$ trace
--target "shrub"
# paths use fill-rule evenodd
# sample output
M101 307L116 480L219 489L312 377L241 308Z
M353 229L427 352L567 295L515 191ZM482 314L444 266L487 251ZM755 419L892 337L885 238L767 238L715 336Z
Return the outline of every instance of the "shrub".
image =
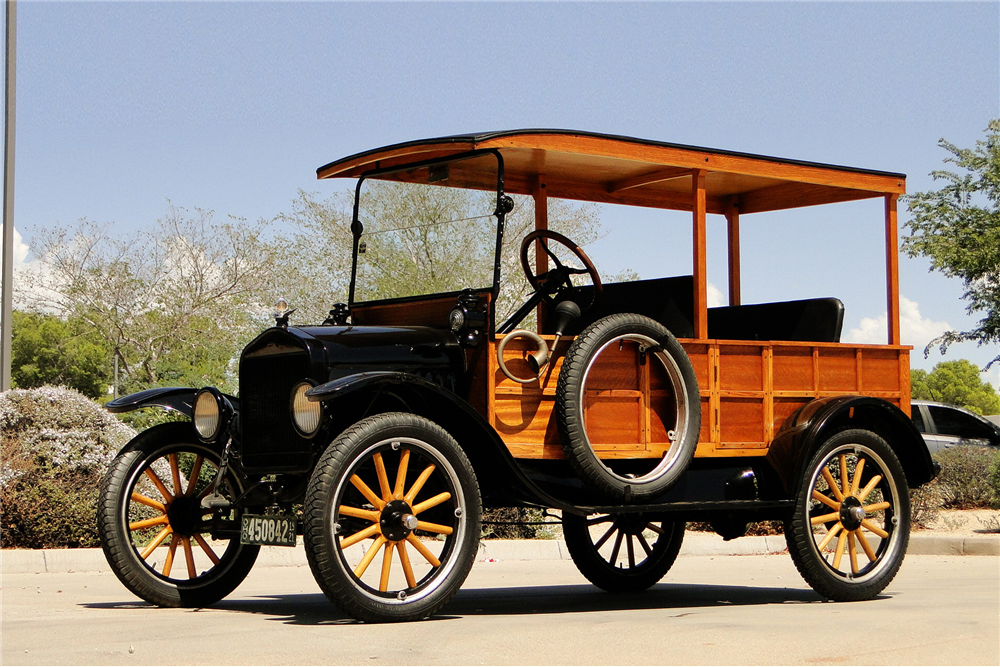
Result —
M994 496L994 507L1000 506L1000 451L997 451L994 455L992 462L990 464L988 472L988 484Z
M941 506L948 509L975 509L988 508L1000 498L990 480L991 464L996 465L997 452L985 448L970 446L960 446L937 452L933 457L941 464L941 473L936 481L941 498Z
M96 518L96 500L102 475L115 454L136 433L94 402L74 390L58 387L42 387L28 390L17 389L0 394L0 489L3 547L41 548L97 546Z
M530 525L530 522L541 522L545 520L543 511L538 509L514 507L502 507L485 509L483 515L482 539L531 539L544 537L544 526Z

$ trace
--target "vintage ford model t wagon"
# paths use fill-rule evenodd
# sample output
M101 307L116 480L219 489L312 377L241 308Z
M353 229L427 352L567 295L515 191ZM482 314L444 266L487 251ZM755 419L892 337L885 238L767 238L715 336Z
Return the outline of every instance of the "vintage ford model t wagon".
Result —
M323 324L299 326L281 301L275 324L247 344L239 360L239 398L209 388L154 388L108 403L116 413L155 405L184 413L191 421L165 424L140 433L116 458L102 486L98 519L103 548L116 575L135 595L161 606L210 605L235 589L251 569L261 544L291 545L301 533L313 574L328 597L359 620L419 620L437 611L458 591L476 558L483 507L527 506L561 510L565 541L579 570L594 584L611 591L639 591L657 583L678 556L686 520L706 521L727 539L742 536L752 521L782 519L791 556L806 582L830 600L867 600L886 588L901 565L909 538L909 489L931 480L935 467L910 419L909 347L900 345L897 268L897 199L906 189L903 175L579 132L524 130L417 141L368 151L320 167L318 178L356 178L353 236L349 303L336 304ZM869 198L885 200L887 345L842 344L843 304L835 297L762 304L740 303L740 220L749 214ZM584 250L547 226L549 197L689 211L693 236L693 275L604 284ZM519 241L520 261L533 292L499 322L505 225L518 195L533 198L535 229ZM724 215L728 226L729 306L708 308L706 217ZM365 197L376 188L393 188L425 214L409 220L390 206L371 207Z

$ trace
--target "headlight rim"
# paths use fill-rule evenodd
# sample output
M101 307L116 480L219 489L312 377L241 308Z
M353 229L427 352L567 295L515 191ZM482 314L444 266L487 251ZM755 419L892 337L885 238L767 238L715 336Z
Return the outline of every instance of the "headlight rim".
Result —
M297 433L302 437L306 439L312 439L316 437L322 429L324 418L324 408L322 402L318 402L310 401L304 396L305 392L317 385L316 381L306 378L295 384L292 389L289 400L289 409L293 426ZM315 405L317 410L315 427L310 431L307 430L300 424L296 410L296 399L301 391L304 404L310 406Z
M228 399L215 387L203 387L196 393L192 408L192 424L196 433L201 441L207 444L217 442L226 431L229 425L234 411ZM214 430L206 435L199 426L198 410L203 396L210 396L215 408L215 418L216 422Z

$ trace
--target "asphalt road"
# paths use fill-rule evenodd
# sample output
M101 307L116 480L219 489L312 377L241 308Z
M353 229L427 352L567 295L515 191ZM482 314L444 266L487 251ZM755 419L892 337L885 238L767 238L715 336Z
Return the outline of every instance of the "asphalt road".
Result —
M908 556L898 577L879 599L861 603L826 603L804 584L787 556L682 556L664 581L638 596L612 596L589 586L569 561L509 561L477 563L461 593L434 619L410 624L364 625L347 618L320 593L307 567L257 568L229 598L209 609L156 609L132 597L110 573L2 574L2 664L100 664L123 665L180 664L237 665L278 664L900 664L1000 664L1000 557Z

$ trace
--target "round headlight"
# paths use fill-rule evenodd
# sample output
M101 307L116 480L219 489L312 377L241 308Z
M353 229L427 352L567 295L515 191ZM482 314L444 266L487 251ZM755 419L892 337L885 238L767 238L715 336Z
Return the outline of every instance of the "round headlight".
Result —
M309 438L315 436L319 430L321 422L322 412L321 403L308 400L305 394L313 386L307 382L300 382L292 391L292 413L294 424L302 436Z
M218 394L206 388L199 391L195 400L193 418L194 426L201 439L208 441L214 441L222 429L222 413Z

